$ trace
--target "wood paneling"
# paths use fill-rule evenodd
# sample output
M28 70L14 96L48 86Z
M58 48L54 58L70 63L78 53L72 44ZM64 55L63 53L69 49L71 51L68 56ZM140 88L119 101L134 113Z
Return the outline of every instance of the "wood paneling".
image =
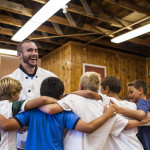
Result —
M42 63L41 61L42 68L49 70L57 75L63 82L65 86L65 92L68 93L69 93L71 88L70 89L71 81L71 46L72 45L68 44L66 45L65 45L59 48L55 51L49 54L42 58Z
M146 81L148 88L148 92L147 99L149 99L150 101L150 78L149 73L150 69L149 71L150 67L149 69L150 65L150 57L146 58Z
M89 45L85 47L85 45L83 44L78 43L74 42L70 42L58 49L54 52L48 55L42 59L42 67L51 71L55 73L64 82L66 90L65 92L68 93L68 92L78 90L78 86L80 78L82 74L82 63L85 63L97 65L106 66L106 74L109 75L113 75L118 76L121 80L122 86L122 90L120 94L121 99L122 98L126 98L128 94L127 91L127 83L132 81L136 79L142 79L146 81L146 59L143 57L127 54L125 53L112 51L108 49L106 49L99 47L91 46Z

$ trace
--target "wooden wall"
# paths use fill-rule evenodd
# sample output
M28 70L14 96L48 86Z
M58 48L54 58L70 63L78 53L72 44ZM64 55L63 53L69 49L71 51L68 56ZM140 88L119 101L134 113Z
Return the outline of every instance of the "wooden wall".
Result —
M63 46L52 53L46 56L42 59L42 63L41 65L42 67L55 73L64 82L66 90L65 92L68 93L68 92L78 90L78 86L80 78L82 74L82 63L85 63L97 65L106 66L106 74L109 75L113 75L118 76L121 80L122 86L122 90L119 97L126 98L128 94L127 91L127 83L132 81L136 79L142 79L146 81L146 59L143 57L128 54L119 52L116 52L106 49L100 47L90 46L85 47L85 45L83 44L78 43L74 42L69 42Z
M148 97L147 97L150 101L150 75L149 77L150 73L150 58L148 58L150 57L146 58L146 82L148 86Z
M44 68L48 70L49 70L57 75L63 82L65 86L65 93L69 93L70 92L71 78L71 45L69 44L67 44L65 45L60 48L59 48L55 51L42 58L41 63L42 68Z

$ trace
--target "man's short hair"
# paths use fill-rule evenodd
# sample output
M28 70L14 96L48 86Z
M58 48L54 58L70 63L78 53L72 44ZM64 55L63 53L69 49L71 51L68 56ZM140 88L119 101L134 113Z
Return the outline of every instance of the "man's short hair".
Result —
M115 76L109 76L105 77L105 78L101 83L101 85L105 91L106 87L107 86L108 86L110 91L113 93L119 94L121 90L121 83L119 78Z
M17 80L9 77L5 77L1 79L0 80L0 100L8 100L12 98L12 94L16 94L16 93L21 91L22 90L22 86L20 82Z
M147 94L147 92L148 88L146 84L143 80L137 80L133 81L129 83L128 82L128 87L132 87L132 86L138 90L140 88L144 89L143 90L143 92L146 96Z
M21 54L22 50L22 45L25 43L31 43L29 42L35 43L31 40L26 40L22 41L22 42L18 44L17 48L17 52L20 52Z
M86 72L81 76L80 80L80 84L78 85L82 86L82 89L85 90L91 90L95 92L98 92L101 80L100 78L100 74L99 74L95 72Z
M63 95L64 91L64 85L62 81L58 78L56 77L49 77L45 79L44 79L42 83L41 82L40 92L41 96L47 96L52 97L58 99L60 99L61 95Z

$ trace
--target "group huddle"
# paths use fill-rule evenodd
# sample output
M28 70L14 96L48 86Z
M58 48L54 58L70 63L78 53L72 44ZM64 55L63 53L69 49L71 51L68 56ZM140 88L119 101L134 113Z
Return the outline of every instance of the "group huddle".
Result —
M107 76L102 82L99 74L95 72L86 72L80 77L79 90L71 93L64 97L64 84L57 76L50 72L41 68L36 66L38 55L37 47L33 41L24 41L18 47L18 55L21 60L21 66L10 75L1 79L0 80L0 131L1 135L0 142L0 150L18 150L22 149L29 150L104 150L150 150L150 133L149 120L150 102L146 99L147 91L147 86L143 80L136 80L128 84L129 100L121 100L118 95L121 90L121 84L119 79L115 76ZM28 127L28 131L23 134L17 133L17 130L23 127Z

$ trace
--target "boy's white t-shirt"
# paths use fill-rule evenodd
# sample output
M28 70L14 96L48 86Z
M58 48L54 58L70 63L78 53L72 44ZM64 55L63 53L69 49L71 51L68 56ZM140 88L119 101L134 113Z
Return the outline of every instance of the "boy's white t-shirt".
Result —
M68 132L64 140L64 150L103 150L103 148L109 135L109 133L113 135L114 136L118 136L120 133L124 128L128 122L129 121L123 118L118 115L116 115L108 120L108 121L97 130L91 134L87 134L83 133L73 130L68 131ZM99 101L93 100L79 96L72 94L71 94L60 100L57 102L64 110L68 111L72 111L84 121L87 122L89 122L103 115L104 104L101 100Z
M16 141L17 136L15 135L17 135L16 131L10 131L6 132L0 131L1 137L0 146L0 150L17 150ZM4 116L5 118L9 119L13 117L12 107L12 103L8 100L2 100L4 101L0 101L0 114ZM27 101L25 101L22 106L21 109L21 111L24 111L24 107Z
M109 137L107 140L107 144L105 145L104 150L127 150L125 149L130 150L143 150L143 146L142 145L138 139L136 135L138 131L137 128L135 128L128 130L124 130L120 133L118 137L110 136ZM109 104L110 103L110 99L114 102L119 106L126 108L133 109L133 110L137 110L136 104L125 100L121 101L120 101L113 97L109 97L100 93L99 93L102 97L102 99L105 104ZM120 114L123 117L129 120L131 120L131 118L124 116Z

